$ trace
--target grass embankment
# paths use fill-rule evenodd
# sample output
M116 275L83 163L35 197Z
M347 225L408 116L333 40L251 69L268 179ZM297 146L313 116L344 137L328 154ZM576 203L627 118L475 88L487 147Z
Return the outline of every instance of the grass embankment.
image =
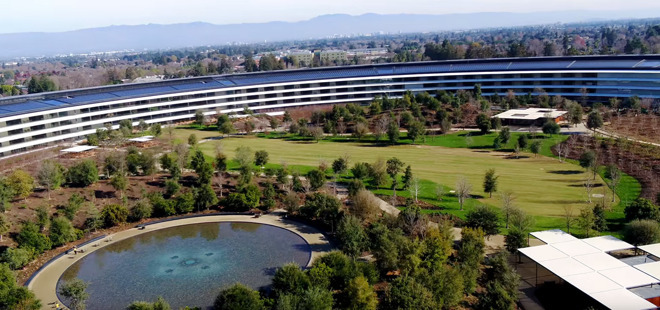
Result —
M292 168L304 173L324 161L330 163L335 159L346 154L350 156L351 165L358 161L373 162L377 159L395 157L412 166L414 175L426 181L419 198L441 207L439 211L464 216L465 211L459 211L455 196L447 195L441 202L435 199L435 184L442 184L448 190L454 187L458 177L464 175L473 186L473 195L481 203L496 206L502 205L498 195L489 198L482 188L483 175L487 169L494 168L499 176L498 192L511 191L516 198L515 204L536 218L536 229L564 228L564 206L572 206L576 215L586 204L587 195L582 183L587 176L580 167L572 163L562 163L551 157L550 147L566 138L562 136L547 137L541 134L535 136L543 143L539 157L529 153L522 153L519 158L510 156L517 137L525 133L512 133L511 141L500 151L491 150L495 133L481 135L474 133L458 132L453 134L440 136L428 136L416 145L410 145L410 141L403 139L398 145L392 146L367 139L359 142L347 137L332 137L318 143L287 135L271 134L264 139L253 136L227 138L202 144L200 148L209 156L213 156L217 144L221 144L223 150L231 159L237 146L245 145L255 150L265 150L269 152L271 166L285 162ZM177 129L176 138L184 142L191 133L195 133L200 140L221 135L211 130ZM388 194L391 190L379 189L375 193ZM622 184L618 191L627 192L627 187ZM476 202L466 204L465 210L469 210ZM408 196L407 192L399 191L399 195ZM610 217L618 218L615 211ZM599 176L597 182L605 184ZM596 189L593 193L597 193L605 189Z

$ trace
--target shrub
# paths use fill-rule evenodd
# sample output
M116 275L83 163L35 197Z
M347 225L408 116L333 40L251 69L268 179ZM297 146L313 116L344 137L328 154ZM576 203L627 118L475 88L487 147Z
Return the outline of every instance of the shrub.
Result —
M23 268L26 265L32 260L34 253L33 249L29 248L7 248L0 258L2 262L7 264L11 269L15 270Z
M176 210L174 206L174 201L165 199L163 197L160 193L155 193L148 196L152 206L152 215L156 217L163 217L170 216L176 214Z
M16 238L15 239L18 244L19 248L29 249L33 249L37 254L40 254L47 250L51 248L51 242L49 238L41 233L39 227L36 223L31 222L27 222L23 224L23 225Z
M223 200L223 205L225 210L229 211L244 212L250 210L250 205L247 200L244 194L240 193L231 193L228 197Z
M194 204L195 202L193 194L189 192L179 195L175 200L175 208L177 213L179 214L183 214L192 212L194 209Z
M181 187L179 183L177 181L173 180L167 180L165 183L165 196L167 197L171 197L177 194Z
M131 208L129 217L131 221L137 222L143 219L151 217L153 210L153 209L149 201L142 199L144 200L140 200Z
M88 186L98 181L98 170L94 161L88 159L78 163L67 170L66 175L66 179L69 184L73 186L84 187Z
M213 310L261 310L264 308L264 304L258 292L251 289L241 284L236 284L226 289L221 291L214 303Z
M636 246L650 244L658 242L660 239L660 229L659 224L655 220L645 219L640 220L636 219L638 220L634 220L627 225L624 231L624 240Z
M51 222L49 233L49 237L52 243L52 247L58 247L72 241L74 241L82 237L82 233L75 229L69 220L63 217L55 217Z
M112 227L122 223L126 222L129 214L128 210L123 206L115 204L111 204L104 207L101 213L101 218L106 228Z
M12 172L7 178L6 181L12 192L15 198L22 199L27 198L33 192L34 188L34 180L32 176L23 170L17 169Z

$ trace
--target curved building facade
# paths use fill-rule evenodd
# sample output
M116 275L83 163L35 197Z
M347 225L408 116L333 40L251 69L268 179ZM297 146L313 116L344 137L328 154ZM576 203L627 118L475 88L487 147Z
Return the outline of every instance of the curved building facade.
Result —
M285 108L319 104L368 103L376 96L401 97L407 90L415 93L442 90L452 91L473 89L475 84L480 84L483 95L506 94L510 89L518 95L537 92L541 88L550 96L559 95L569 98L581 98L585 89L589 101L606 101L611 97L627 98L632 96L660 99L660 55L637 55L633 56L595 56L466 60L387 64L309 69L215 76L169 80L151 83L118 85L44 93L0 99L0 155L4 156L84 137L109 123L117 127L121 120L130 119L136 126L140 119L150 123L167 123L191 119L198 109L209 115L242 111L246 107L256 112L281 110Z

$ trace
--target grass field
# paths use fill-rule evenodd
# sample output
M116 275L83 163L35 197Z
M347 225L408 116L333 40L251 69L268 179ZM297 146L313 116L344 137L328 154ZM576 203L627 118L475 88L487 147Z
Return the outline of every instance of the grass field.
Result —
M363 143L322 141L318 143L306 141L286 141L282 139L268 139L253 137L233 137L201 144L200 147L208 156L214 153L217 144L221 144L224 152L231 158L238 146L245 145L254 150L267 150L270 155L270 162L277 164L284 162L290 165L297 165L302 169L316 166L322 161L330 162L335 159L346 154L350 156L352 164L359 161L372 162L379 158L387 159L393 156L412 166L415 176L430 182L453 188L458 176L465 176L473 186L473 194L483 203L495 206L500 206L499 196L495 195L491 199L483 192L482 183L484 172L490 168L494 168L499 176L499 192L510 191L514 193L517 205L536 217L538 228L557 228L563 225L562 217L566 205L573 206L574 210L578 210L586 205L587 195L582 184L586 176L583 169L571 163L561 163L556 159L543 156L534 157L533 154L525 153L518 159L509 159L509 152L497 152L480 147L480 139L487 140L487 136L474 137L470 149L461 148L460 139L465 140L459 133L448 137L446 142L439 138L428 138L425 143L450 146L414 145L381 146L367 142ZM176 133L178 139L185 140L192 132L200 139L220 136L212 131L203 131L188 129L179 129ZM594 193L608 192L604 186L595 189ZM453 213L457 210L447 210Z

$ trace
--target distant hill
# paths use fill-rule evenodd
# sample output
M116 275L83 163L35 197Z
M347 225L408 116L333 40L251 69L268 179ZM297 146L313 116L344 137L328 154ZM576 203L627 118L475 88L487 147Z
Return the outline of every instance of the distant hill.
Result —
M367 14L355 16L341 14L325 15L301 22L277 22L218 25L200 22L167 25L153 24L129 26L114 26L53 33L40 32L0 34L0 58L40 56L50 56L58 54L81 53L124 50L162 49L225 44L231 42L244 42L248 43L297 39L323 38L334 35L366 34L379 32L392 33L399 33L439 31L546 24L629 18L653 17L651 12L637 11L624 12L618 11L571 11L565 12L522 13L484 13L429 15L396 14L392 15Z

